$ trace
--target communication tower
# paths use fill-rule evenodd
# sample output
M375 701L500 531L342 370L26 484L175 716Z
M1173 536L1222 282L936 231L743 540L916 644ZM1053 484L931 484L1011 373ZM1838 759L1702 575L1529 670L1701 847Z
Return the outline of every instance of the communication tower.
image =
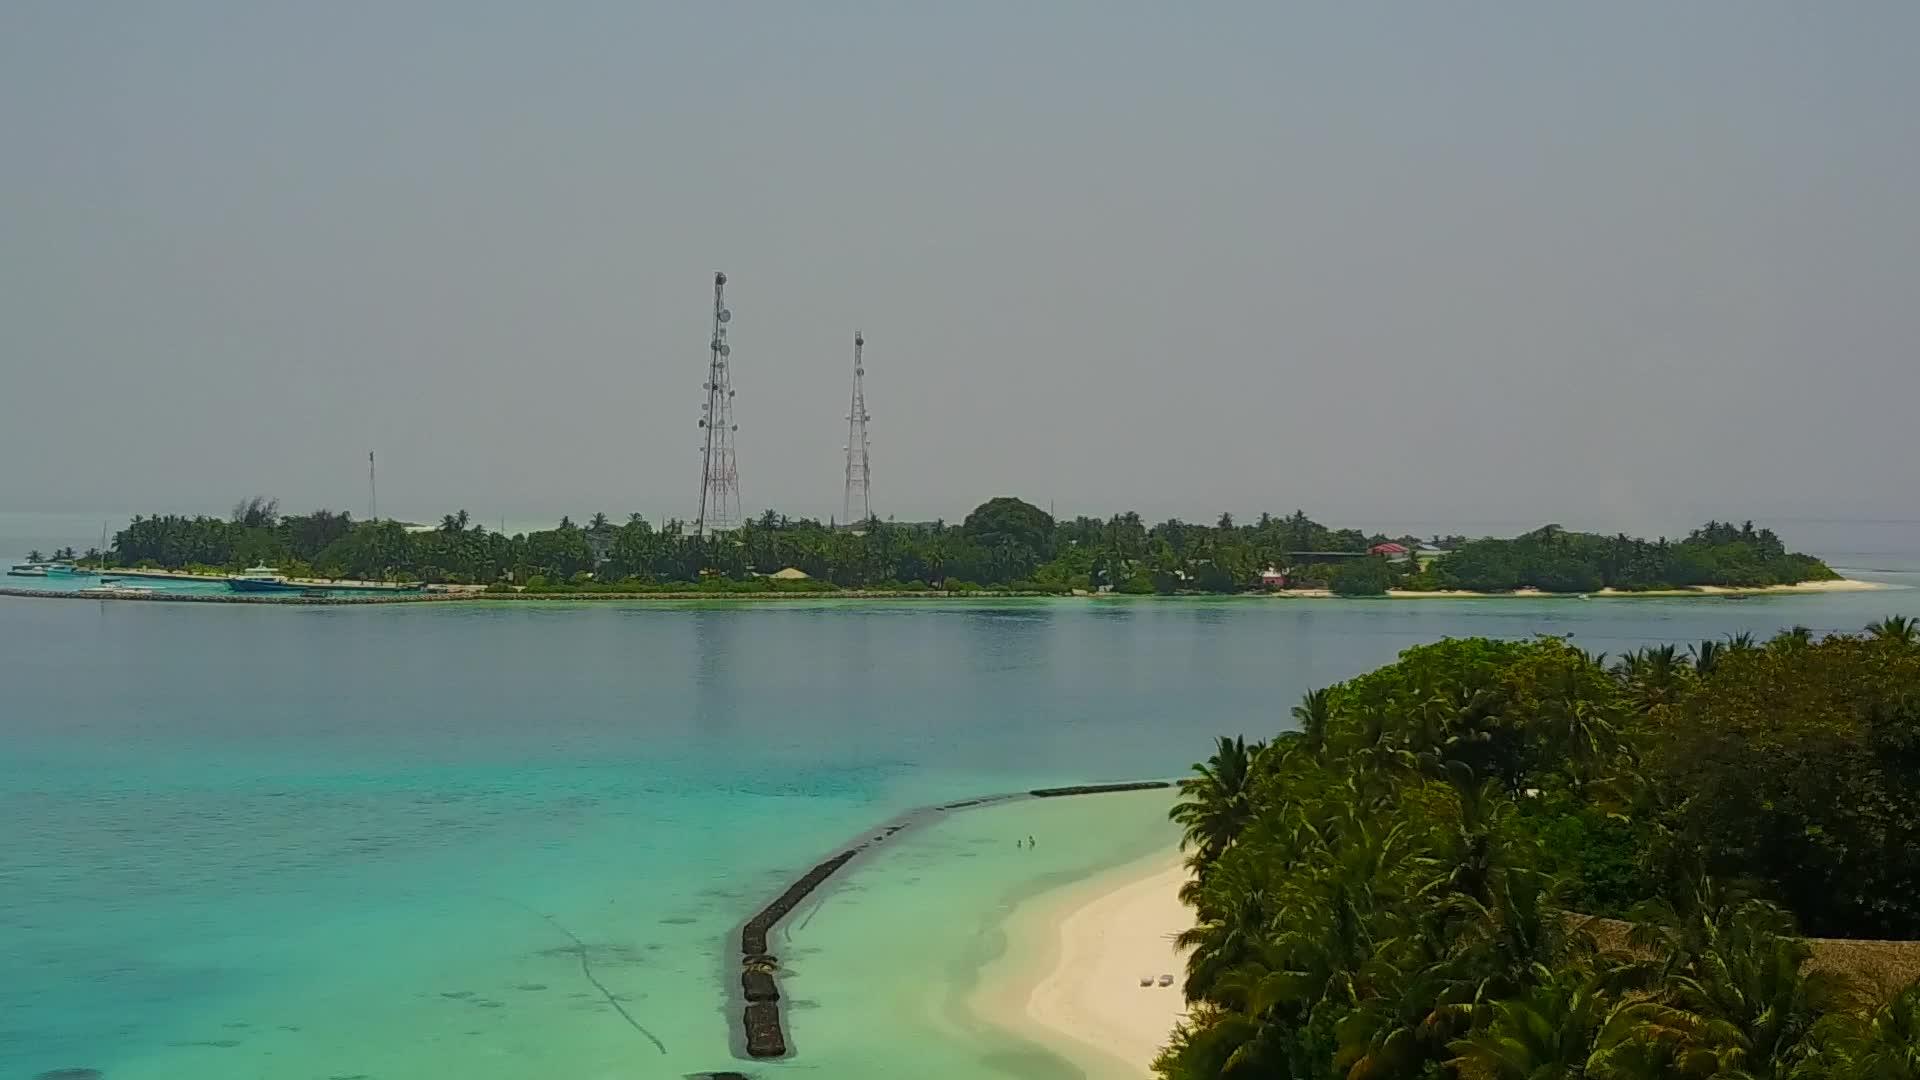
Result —
M734 442L737 426L733 421L731 405L734 392L730 383L730 347L726 338L732 314L724 302L725 273L714 273L714 297L710 339L709 379L702 385L707 395L699 423L703 434L702 484L699 511L695 521L695 536L702 536L709 528L718 531L739 525L741 512Z
M871 519L869 441L866 424L871 418L865 407L863 385L864 370L863 355L864 338L858 329L854 336L854 360L850 411L847 415L849 426L848 440L844 448L846 453L845 482L842 520L852 526Z

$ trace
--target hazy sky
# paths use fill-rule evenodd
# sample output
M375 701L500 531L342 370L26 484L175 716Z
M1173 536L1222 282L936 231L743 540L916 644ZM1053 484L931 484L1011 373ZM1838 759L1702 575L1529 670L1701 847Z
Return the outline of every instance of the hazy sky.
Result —
M1920 332L1920 4L948 4L65 3L0 4L0 510L223 508L245 492L364 510L366 450L379 451L382 512L423 516L466 505L482 518L599 509L693 516L711 271L729 273L744 503L822 515L839 510L852 329L867 331L876 507L883 515L956 517L988 495L1013 492L1066 513L1136 507L1158 518L1301 507L1328 519L1622 521L1826 513L1915 515Z

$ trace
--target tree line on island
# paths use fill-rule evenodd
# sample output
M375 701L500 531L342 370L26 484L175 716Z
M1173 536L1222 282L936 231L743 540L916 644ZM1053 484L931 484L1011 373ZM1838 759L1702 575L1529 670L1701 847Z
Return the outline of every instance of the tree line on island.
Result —
M1132 594L1230 593L1270 588L1326 588L1343 595L1380 595L1392 588L1500 591L1529 587L1560 593L1711 585L1755 587L1834 577L1819 559L1789 552L1770 530L1713 522L1678 541L1595 536L1549 526L1512 539L1414 538L1329 528L1299 512L1238 523L1227 513L1211 525L1173 519L1149 526L1137 513L1060 520L1017 498L1001 497L980 504L960 524L868 521L852 527L768 512L735 529L701 536L672 518L657 526L636 513L620 524L599 513L582 525L565 518L553 529L512 534L490 531L459 510L431 529L390 521L357 521L344 511L280 514L276 501L256 496L239 504L230 517L140 515L114 537L106 559L115 566L230 571L256 564L277 565L292 576L420 581L561 592L691 588L748 589L991 590L1044 593L1107 590ZM772 580L767 576L789 568L805 573L805 580Z
M1920 866L1920 639L1914 619L1893 617L1857 633L1820 638L1799 627L1762 644L1749 637L1639 650L1609 661L1554 637L1529 641L1451 640L1406 650L1395 664L1306 696L1292 712L1298 729L1255 744L1229 738L1184 782L1174 813L1189 852L1188 1017L1154 1067L1164 1080L1410 1080L1421 1077L1466 1080L1914 1080L1920 1073Z

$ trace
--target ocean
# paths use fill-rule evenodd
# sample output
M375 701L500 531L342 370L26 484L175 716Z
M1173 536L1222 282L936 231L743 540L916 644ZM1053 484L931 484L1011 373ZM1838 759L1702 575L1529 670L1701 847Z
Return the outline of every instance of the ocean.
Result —
M111 1079L668 1078L732 1068L762 1077L1066 1080L1085 1071L1065 1054L986 1025L967 1013L965 994L1006 943L997 926L1024 899L1171 845L1163 794L1027 801L933 817L880 846L805 904L778 938L794 1058L750 1065L732 1056L732 931L798 874L880 823L922 806L1034 786L1180 775L1221 734L1271 735L1301 694L1442 636L1564 634L1596 652L1778 629L1852 630L1888 614L1920 615L1920 526L1856 522L1811 549L1892 591L1747 599L1336 601L1185 600L536 604L289 608L0 598L0 1080L84 1067Z

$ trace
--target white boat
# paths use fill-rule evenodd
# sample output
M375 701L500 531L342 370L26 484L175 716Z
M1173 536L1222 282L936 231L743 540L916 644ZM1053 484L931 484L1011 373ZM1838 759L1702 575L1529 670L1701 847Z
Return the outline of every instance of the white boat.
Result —
M115 596L136 596L152 594L157 591L154 587L139 585L110 584L93 586L75 590L80 594L98 595L110 597Z
M48 570L44 565L33 563L13 564L7 572L9 576L24 577L48 577Z

